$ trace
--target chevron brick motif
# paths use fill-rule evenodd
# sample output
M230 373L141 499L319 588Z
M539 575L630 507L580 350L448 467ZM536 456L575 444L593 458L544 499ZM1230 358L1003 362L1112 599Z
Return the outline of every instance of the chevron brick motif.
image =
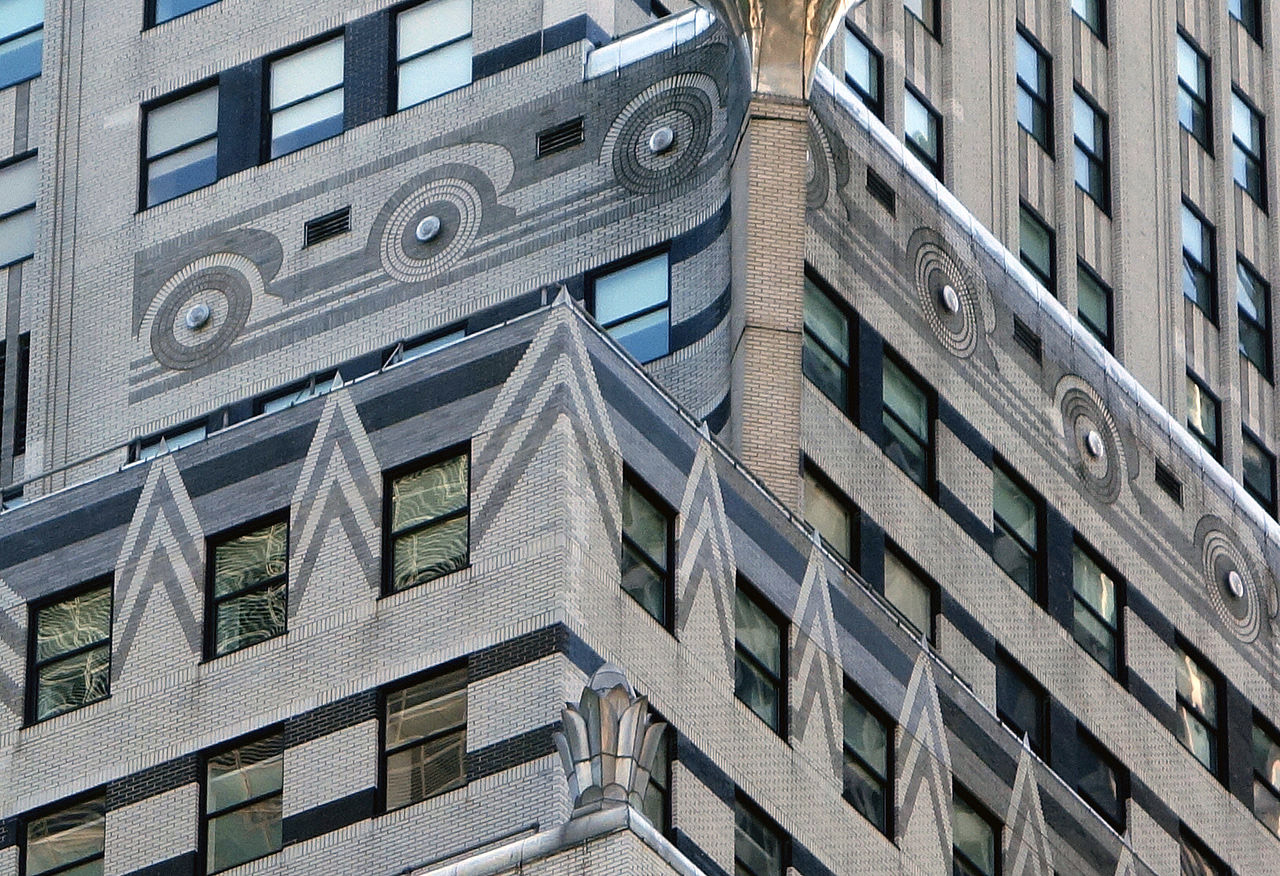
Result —
M364 575L364 583L375 594L379 589L378 566L379 561L381 469L371 443L348 390L340 389L328 394L291 503L290 536L291 545L289 615L294 616L301 607L324 540L334 523L340 527Z
M725 671L732 677L734 666L734 634L733 605L736 571L734 550L710 441L705 439L699 443L680 506L677 540L680 550L676 579L677 629L683 642L704 647L706 660L723 658ZM698 628L698 635L685 635L691 624ZM721 649L713 647L718 638Z
M0 703L16 715L22 715L22 688L19 675L23 662L25 635L25 601L0 578ZM13 668L16 677L12 678L4 670L6 666Z
M803 742L816 706L824 733L819 737L829 745L833 776L841 776L843 768L842 676L840 652L830 598L825 556L820 547L819 537L815 534L808 565L801 587L795 612L796 649L792 656L792 733L798 744Z
M1048 840L1048 830L1043 814L1033 759L1029 748L1024 744L1019 760L1006 823L1005 872L1010 876L1050 876L1054 873L1052 852Z
M171 454L157 457L150 465L146 480L116 563L115 604L113 633L114 645L111 670L113 682L122 678L131 651L147 650L143 664L149 672L155 672L150 649L140 646L139 631L144 626L146 636L156 638L157 662L167 662L158 654L172 654L172 638L166 635L171 625L155 615L166 602L192 653L200 654L200 630L198 619L202 597L203 563L203 533L186 487Z
M951 761L931 661L926 652L921 651L916 661L908 686L899 722L903 737L899 750L903 752L898 777L898 809L902 848L917 861L921 873L950 873L953 840L952 817Z

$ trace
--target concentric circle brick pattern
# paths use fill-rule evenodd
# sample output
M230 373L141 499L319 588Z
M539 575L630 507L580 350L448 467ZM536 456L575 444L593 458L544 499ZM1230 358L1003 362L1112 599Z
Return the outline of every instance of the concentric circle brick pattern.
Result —
M970 357L977 350L983 322L980 302L975 283L959 264L939 235L927 228L922 228L913 233L908 243L909 258L912 260L917 294L926 323L950 353L960 358ZM954 313L943 304L943 289L950 285L959 299L959 307Z
M1270 601L1266 598L1253 565L1226 522L1214 516L1203 517L1197 527L1197 542L1200 548L1206 593L1211 605L1229 630L1242 641L1248 643L1256 640L1262 628L1263 614ZM1237 596L1232 593L1228 575L1236 571L1244 589L1243 595Z
M454 178L433 179L403 195L392 205L379 242L380 261L387 274L401 282L412 283L427 280L449 269L472 247L479 232L483 215L482 199L476 188L465 180ZM420 240L416 231L423 220L433 216L439 219L439 231L427 241Z
M690 73L677 76L654 84L632 99L614 121L603 143L603 151L618 182L627 189L638 194L652 194L680 184L691 176L705 157L715 119L713 103L718 91L711 76ZM654 153L649 145L652 134L662 127L669 127L675 136L669 149Z
M821 209L827 201L833 173L832 168L831 148L824 131L811 118L808 127L808 143L806 173L806 207L811 210Z
M247 322L255 295L262 294L264 282L258 266L246 257L233 253L216 253L199 259L183 268L165 283L156 298L159 303L151 322L150 343L154 355L161 364L173 370L189 370L212 360L229 347L239 335ZM204 304L209 310L209 318L194 329L188 326L186 317L191 308Z
M1119 496L1125 476L1125 461L1118 429L1112 417L1096 393L1079 377L1068 375L1060 381L1057 394L1067 452L1072 466L1090 494L1100 502L1108 504L1115 502Z

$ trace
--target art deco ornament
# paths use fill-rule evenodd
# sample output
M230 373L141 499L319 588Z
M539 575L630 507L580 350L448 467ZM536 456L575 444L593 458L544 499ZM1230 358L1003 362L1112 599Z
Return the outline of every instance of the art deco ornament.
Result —
M561 713L563 730L554 733L554 743L560 755L574 804L573 817L606 808L628 806L641 810L651 770L667 724L651 721L646 697L637 697L620 669L606 663L595 673L582 694L577 706L567 702Z
M807 99L819 56L849 9L862 0L697 0L700 4L710 10L741 40L750 62L752 87L755 92Z

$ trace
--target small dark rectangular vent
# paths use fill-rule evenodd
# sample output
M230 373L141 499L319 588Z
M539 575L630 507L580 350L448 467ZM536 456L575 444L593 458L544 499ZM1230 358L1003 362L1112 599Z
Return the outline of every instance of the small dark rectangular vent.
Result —
M1029 353L1037 363L1041 362L1042 350L1041 339L1033 330L1018 318L1014 317L1013 337L1016 343Z
M893 189L887 181L869 166L867 170L866 187L871 196L885 208L891 216L896 214L896 195Z
M539 158L577 146L584 142L584 118L581 116L544 130L537 134L537 157Z
M350 206L307 221L304 227L304 247L309 247L350 231Z
M1178 505L1182 505L1182 486L1178 478L1171 470L1158 460L1155 461L1154 479L1157 485L1173 499Z

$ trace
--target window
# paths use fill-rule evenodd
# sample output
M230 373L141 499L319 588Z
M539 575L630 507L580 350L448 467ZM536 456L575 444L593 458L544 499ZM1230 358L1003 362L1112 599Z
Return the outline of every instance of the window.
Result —
M623 587L658 623L668 626L671 621L671 606L673 598L674 516L651 491L637 481L631 472L625 471L624 480L621 562Z
M1268 451L1260 439L1253 435L1247 427L1242 429L1243 441L1243 452L1242 465L1244 486L1255 499L1274 516L1277 508L1275 497L1276 460L1274 454Z
M267 522L255 522L239 533L221 537L210 545L210 574L206 600L206 657L218 657L285 633L286 623L288 567L288 519L282 516Z
M396 16L397 64L396 87L396 109L401 110L466 85L472 81L472 0L430 0L402 12Z
M912 154L937 178L942 180L942 145L941 118L935 109L908 83L904 92L904 129L905 143Z
M1179 33L1177 37L1178 109L1180 126L1186 130L1207 150L1212 151L1211 139L1210 78L1208 58L1194 46L1186 35Z
M463 451L389 479L386 529L389 564L388 592L397 592L463 568L469 563L469 453Z
M282 803L284 734L275 733L207 757L204 790L203 826L206 873L215 873L277 851L282 847Z
M1266 182L1264 164L1265 147L1263 116L1251 106L1239 92L1232 91L1232 134L1234 146L1233 157L1233 176L1236 184L1244 190L1260 208L1266 210Z
M1184 296L1192 302L1216 325L1216 294L1214 229L1190 204L1184 201L1182 212L1183 279Z
M1079 756L1079 776L1076 789L1084 799L1120 833L1124 833L1125 819L1125 805L1128 795L1128 773L1102 745L1092 738L1082 726L1078 726Z
M98 796L72 805L59 804L57 809L29 819L25 822L23 851L25 876L53 876L60 873L69 876L102 876L105 844L105 797Z
M464 666L434 674L429 678L386 692L383 710L382 743L382 811L391 811L462 786L466 780L467 671Z
M884 834L892 838L891 814L893 809L891 778L893 774L891 724L862 698L845 689L843 701L844 798Z
M1020 207L1020 235L1019 244L1021 261L1052 296L1056 296L1055 260L1054 232L1035 213L1031 208L1024 204Z
M844 49L845 80L867 107L879 118L883 118L883 91L882 87L883 67L883 57L861 34L857 32L846 22Z
M41 75L43 36L44 0L0 0L0 88L6 88Z
M669 835L672 829L671 808L671 797L673 766L675 759L675 730L668 721L668 726L658 747L650 772L649 782L644 795L642 812L651 825L664 835Z
M1092 103L1090 99L1077 89L1074 96L1075 179L1077 186L1088 194L1091 199L1105 212L1109 211L1109 199L1110 183L1109 178L1107 116Z
M28 717L31 724L106 698L109 694L112 597L111 581L98 581L69 596L58 596L56 600L31 609Z
M788 865L786 837L773 821L755 806L740 795L735 803L735 840L734 844L735 876L784 876Z
M1224 864L1201 842L1183 826L1180 832L1180 876L1228 876L1228 872Z
M831 548L848 562L853 562L854 557L855 515L849 504L826 479L823 475L811 466L806 465L804 470L803 493L804 520L814 527Z
M852 385L850 378L851 354L850 320L833 299L806 276L804 307L804 335L802 365L805 377L846 414L854 412Z
M884 595L918 634L931 642L935 641L935 623L937 600L937 588L892 546L886 546L884 557Z
M785 702L785 656L786 644L784 623L765 604L763 599L739 582L735 598L735 695L780 736L784 734Z
M998 830L993 819L986 815L967 793L957 786L953 786L953 876L996 876L1000 871L1000 844L998 840Z
M287 409L311 399L323 396L342 387L343 383L337 371L329 371L310 377L283 390L265 395L256 399L254 405L257 414L268 414Z
M936 36L939 29L939 0L904 0L904 6L907 12L922 23L928 31Z
M663 252L609 271L596 277L592 285L594 315L600 326L640 362L645 363L666 355L669 351L669 321L670 287L669 253Z
M1252 734L1253 764L1253 810L1256 816L1273 832L1280 836L1280 735L1272 728L1266 726L1255 716Z
M338 36L271 61L269 98L270 120L270 158L275 158L337 135L343 131L344 95L343 79L344 63L344 37Z
M148 3L147 18L147 26L151 27L213 4L219 0L152 0Z
M1262 40L1262 23L1261 0L1229 0L1228 4L1230 17L1239 22L1250 37L1261 46Z
M1120 667L1119 604L1120 590L1117 576L1103 566L1102 562L1087 548L1077 541L1073 546L1073 636L1081 647L1112 675L1118 677Z
M1188 409L1187 422L1188 427L1215 459L1220 459L1219 403L1217 399L1198 378L1188 371L1187 376L1187 405Z
M389 353L384 369L409 362L465 339L466 328L447 328L398 343Z
M1105 21L1105 5L1104 0L1071 0L1071 7L1074 14L1104 42L1106 38Z
M1043 759L1048 759L1048 696L1045 690L1020 666L1006 653L998 651L996 663L996 701L998 718L1021 739L1025 738L1034 752Z
M1032 599L1039 599L1040 562L1039 547L1042 527L1040 502L1008 471L998 463L993 470L993 518L994 528L993 559Z
M1052 100L1050 66L1049 56L1020 25L1015 37L1016 53L1017 114L1019 126L1028 132L1049 154L1053 155L1052 134Z
M1237 257L1237 299L1239 319L1239 352L1257 367L1264 377L1271 378L1271 348L1269 311L1270 287L1242 258Z
M145 155L145 186L143 206L150 207L213 183L217 178L217 132L219 88L213 85L151 107L145 111L144 129Z
M1219 746L1218 739L1219 715L1218 684L1215 673L1180 644L1175 647L1176 663L1176 695L1179 739L1210 772L1217 774L1219 763Z
M1098 339L1106 349L1113 350L1112 317L1112 291L1090 268L1078 261L1077 268L1077 284L1078 314L1081 321Z
M4 409L4 390L6 367L16 367L15 416L13 430L13 455L24 454L26 447L28 388L30 365L30 333L19 334L17 356L12 360L7 357L6 340L0 339L0 418ZM5 423L0 419L0 437L3 437Z
M933 472L933 393L886 352L883 361L882 444L885 454L917 484L928 492L932 490Z
M205 422L183 424L158 435L136 440L130 447L131 461L145 461L199 442L207 438L208 428Z
M31 257L35 248L36 214L35 208L39 179L36 156L31 154L0 166L0 266L7 266Z

